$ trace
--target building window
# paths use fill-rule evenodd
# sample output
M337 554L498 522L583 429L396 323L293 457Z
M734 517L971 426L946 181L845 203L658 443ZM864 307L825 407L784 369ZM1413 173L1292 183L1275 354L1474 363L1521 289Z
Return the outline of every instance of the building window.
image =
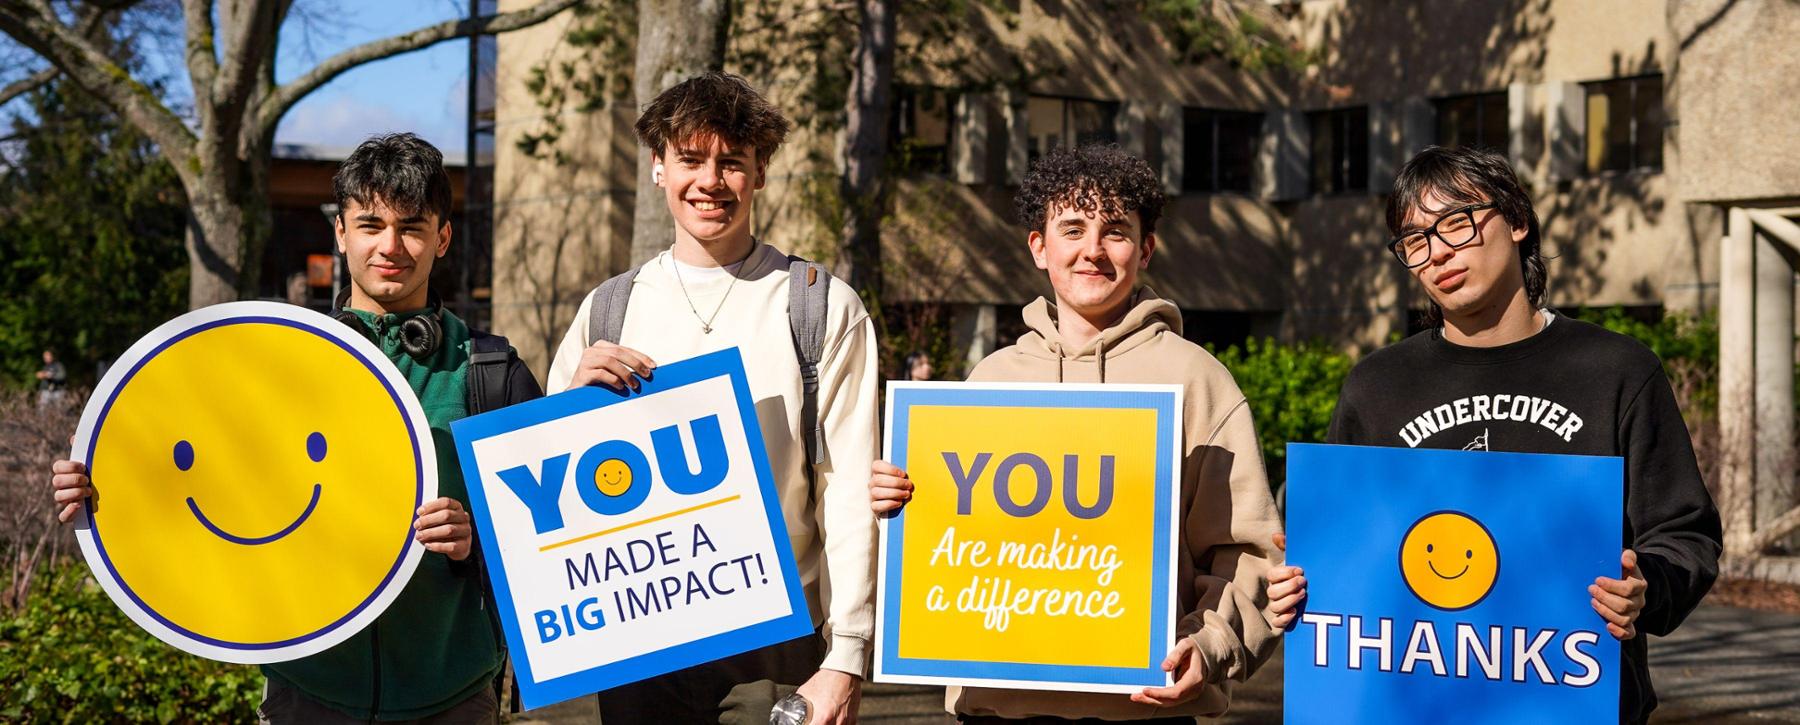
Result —
M1662 75L1609 80L1584 84L1586 95L1586 169L1590 174L1609 171L1656 170L1661 169L1664 126Z
M1368 186L1369 134L1368 112L1366 107L1308 113L1311 132L1311 191L1316 194L1332 194L1366 190Z
M1504 91L1439 99L1435 101L1437 125L1436 143L1442 146L1459 146L1483 148L1505 154L1508 149L1508 97Z
M905 173L925 173L948 174L955 116L956 95L939 89L898 87L890 134L893 156L898 169Z
M1033 96L1028 99L1027 112L1029 131L1029 157L1032 162L1051 150L1091 144L1115 143L1118 137L1115 125L1118 103L1039 96Z
M1184 110L1182 187L1184 191L1207 192L1251 192L1252 172L1262 133L1263 114L1255 113L1188 108Z

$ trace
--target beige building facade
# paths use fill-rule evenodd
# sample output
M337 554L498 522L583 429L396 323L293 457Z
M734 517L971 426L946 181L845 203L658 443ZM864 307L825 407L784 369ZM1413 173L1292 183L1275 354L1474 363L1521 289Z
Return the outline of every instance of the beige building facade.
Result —
M1270 4L1269 14L1318 58L1303 70L1241 70L1221 61L1182 63L1154 24L1113 3L1019 0L1003 11L979 9L960 38L966 58L953 70L902 74L893 200L883 233L889 305L930 304L950 309L957 342L972 360L1011 340L1019 307L1049 290L1025 249L1025 228L1013 221L1011 198L1032 158L1050 147L1090 141L1114 142L1151 162L1170 196L1148 282L1189 316L1189 337L1225 345L1264 334L1287 340L1318 338L1365 351L1407 331L1423 299L1385 248L1384 193L1407 156L1432 143L1481 143L1505 152L1534 196L1546 243L1552 305L1709 310L1717 304L1726 207L1800 200L1800 56L1790 49L1800 30L1800 6L1785 0L1480 0L1468 2L1325 0ZM567 17L499 38L495 86L493 320L541 374L583 295L629 261L636 160L631 102L551 115L527 88L533 66L570 57ZM838 137L802 131L776 157L754 221L759 238L792 252L829 257ZM556 121L565 129L552 159L521 152L516 142ZM752 78L785 108L798 108L802 88L790 78ZM734 52L761 42L755 33L733 37Z

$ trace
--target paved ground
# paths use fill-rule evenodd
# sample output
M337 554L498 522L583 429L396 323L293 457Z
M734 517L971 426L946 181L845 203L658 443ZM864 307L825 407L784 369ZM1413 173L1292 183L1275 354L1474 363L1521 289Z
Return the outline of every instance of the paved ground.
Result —
M1651 640L1652 675L1663 704L1651 721L1660 725L1758 725L1781 722L1800 722L1800 616L1707 605L1698 610L1673 637ZM883 725L941 725L954 722L942 712L942 690L934 688L871 684L864 699L861 722ZM1235 695L1232 712L1216 722L1225 725L1275 725L1281 722L1281 664L1279 655ZM599 720L591 698L526 713L514 722L547 725L575 724L591 725Z

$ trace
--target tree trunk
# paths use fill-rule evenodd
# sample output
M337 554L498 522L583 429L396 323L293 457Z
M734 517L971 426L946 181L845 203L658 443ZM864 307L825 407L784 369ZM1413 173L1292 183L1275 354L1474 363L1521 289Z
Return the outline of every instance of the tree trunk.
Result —
M190 188L188 192L190 211L186 242L190 265L189 306L194 309L239 299L240 274L244 233L244 213L224 189Z
M886 193L882 172L888 146L888 131L892 105L896 20L891 0L858 0L859 32L846 111L845 166L840 188L845 205L845 221L834 273L864 295L867 305L881 305L882 284L880 226Z
M663 91L684 80L705 71L722 69L731 13L729 0L641 0L638 4L639 21L633 85L638 108L644 107ZM642 264L670 245L674 239L673 220L663 200L662 190L652 182L650 149L638 149L638 171L630 258L633 266Z

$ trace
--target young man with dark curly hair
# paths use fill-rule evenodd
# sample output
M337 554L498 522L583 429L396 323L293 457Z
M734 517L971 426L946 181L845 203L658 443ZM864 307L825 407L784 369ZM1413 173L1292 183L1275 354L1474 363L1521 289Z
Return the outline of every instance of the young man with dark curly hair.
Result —
M1386 208L1393 255L1420 284L1428 298L1434 327L1365 357L1346 378L1327 438L1330 443L1612 456L1625 458L1625 526L1620 570L1601 572L1587 589L1591 606L1613 636L1621 641L1620 722L1643 723L1657 704L1648 673L1645 636L1670 634L1704 597L1717 575L1721 541L1720 517L1700 476L1689 435L1659 359L1640 342L1586 322L1563 317L1545 307L1546 278L1538 216L1504 156L1479 149L1429 147L1410 160L1399 172ZM1278 623L1287 624L1305 593L1304 578L1295 566L1270 571L1272 611Z
M674 361L735 346L742 355L796 563L820 633L602 692L599 699L604 723L718 722L725 698L739 685L766 680L798 687L816 725L854 721L873 628L873 568L876 524L867 507L862 478L875 454L878 373L873 326L856 292L815 264L789 256L751 236L754 195L766 184L770 160L791 128L787 119L742 78L714 71L689 79L662 93L646 107L635 129L653 155L653 176L676 223L671 247L647 263L602 285L584 302L556 354L547 382L553 392L590 383L622 388L652 374L657 361Z
M1030 331L1011 346L989 355L970 373L969 381L992 382L1174 383L1184 386L1181 531L1178 540L1178 641L1163 663L1175 684L1125 695L951 687L946 706L964 722L986 723L1028 718L1035 724L1089 718L1193 724L1194 717L1221 714L1229 704L1231 683L1245 681L1279 644L1279 632L1266 620L1263 574L1280 557L1273 540L1280 530L1248 404L1227 369L1202 348L1183 338L1180 309L1138 282L1158 245L1155 228L1165 201L1158 178L1145 162L1113 147L1089 146L1052 152L1034 164L1016 198L1018 220L1030 230L1026 240L1037 267L1047 272L1055 300L1038 299L1022 311ZM903 470L878 459L869 484L873 511L883 513L899 509L911 498L914 487Z

